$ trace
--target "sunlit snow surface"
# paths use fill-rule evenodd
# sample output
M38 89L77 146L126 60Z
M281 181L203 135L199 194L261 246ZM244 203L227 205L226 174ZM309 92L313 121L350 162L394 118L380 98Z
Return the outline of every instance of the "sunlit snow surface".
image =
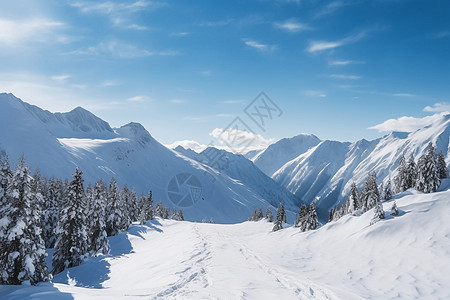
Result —
M111 256L91 258L80 266L65 271L55 276L54 283L41 284L36 287L18 286L0 286L0 299L223 299L450 299L449 275L450 263L450 190L426 195L411 190L395 197L401 214L393 218L388 213L393 201L383 203L387 218L371 226L372 210L359 217L346 216L315 231L301 233L295 228L286 228L277 232L271 232L272 224L262 221L228 225L209 224L155 220L143 226L133 225L128 232L111 238Z

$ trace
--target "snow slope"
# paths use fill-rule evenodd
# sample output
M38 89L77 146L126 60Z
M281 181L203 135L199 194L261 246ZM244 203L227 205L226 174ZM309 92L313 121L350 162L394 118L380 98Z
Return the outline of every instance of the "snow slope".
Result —
M317 230L303 233L292 227L271 233L272 224L262 221L228 225L208 224L155 220L143 226L133 225L129 231L110 238L112 250L110 256L91 258L83 264L55 276L53 283L41 284L37 287L15 286L0 286L0 299L206 299L413 299L450 299L449 271L450 262L450 190L431 194L421 194L411 190L395 197L401 214L394 217L387 214L387 218L371 226L372 210L359 217L346 216ZM383 204L385 212L393 205L391 201Z
M108 182L114 176L120 184L127 184L131 187L135 187L138 193L147 193L151 188L156 201L162 201L165 206L175 207L168 195L168 185L172 178L181 173L197 178L201 188L201 193L185 185L180 185L180 194L191 194L194 198L194 206L182 207L186 219L196 221L213 218L216 222L231 223L246 220L257 207L266 207L270 204L262 196L262 191L255 190L228 176L165 147L158 142L139 123L130 123L119 128L112 129L108 124L89 112L81 108L77 108L70 112L53 114L25 103L11 94L0 94L0 155L7 153L14 164L22 153L33 168L39 168L43 175L67 178L72 174L76 166L80 167L86 182L93 182L101 178ZM290 198L283 199L289 207L293 206Z

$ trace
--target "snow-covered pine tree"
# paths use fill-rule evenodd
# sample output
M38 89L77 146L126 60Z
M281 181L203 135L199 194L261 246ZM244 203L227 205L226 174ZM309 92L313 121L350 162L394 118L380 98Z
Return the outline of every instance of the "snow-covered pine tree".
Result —
M440 180L438 174L436 164L436 157L435 150L431 142L430 142L428 146L428 150L419 160L417 167L418 171L416 183L416 190L426 193L436 192L436 191L440 184Z
M249 219L249 221L258 221L265 217L264 216L261 208L259 208L255 210L253 214Z
M449 178L448 177L448 172L445 160L445 157L443 153L441 152L437 154L437 156L436 160L438 177L441 179Z
M273 231L277 231L283 228L282 224L284 220L284 222L286 222L286 218L284 205L281 203L280 203L277 210L277 214L274 227L273 226Z
M129 189L127 184L125 184L123 188L120 192L120 202L122 209L123 214L122 221L120 227L121 230L128 230L128 229L132 222L131 218L132 204L131 206L132 198L132 197L130 189Z
M124 223L123 220L124 214L123 209L122 200L120 196L120 191L115 178L112 178L110 182L109 187L107 190L107 209L106 228L108 236L112 236L117 235L122 228Z
M406 179L406 183L407 189L415 186L417 175L417 168L413 154L412 153L407 164Z
M55 231L58 223L59 209L59 205L62 201L62 193L63 193L61 189L62 185L62 181L53 178L48 180L48 187L46 196L44 197L43 208L43 217L42 224L43 234L42 234L45 244L46 248L53 248L55 241Z
M378 187L376 181L376 171L375 173L374 171L369 173L367 180L366 180L363 192L363 201L364 205L363 210L366 211L370 210L372 208L380 201Z
M265 219L269 222L273 222L273 216L272 211L270 207L271 206L267 207L265 215Z
M319 226L318 217L316 211L316 207L315 203L313 203L307 208L306 217L301 221L300 228L302 232L315 229Z
M390 214L394 216L397 216L399 213L397 206L396 201L394 201L393 205L392 205Z
M148 197L141 198L143 202L141 205L142 205L140 217L139 218L140 224L144 224L149 220L153 219L154 217L153 199L152 195L152 191L149 191Z
M330 209L328 221L329 222L333 221L334 217L335 209L334 207Z
M391 183L391 179L389 178L384 189L384 201L388 201L388 200L392 199L393 194L392 191Z
M67 268L77 266L83 262L88 253L89 243L89 237L86 229L87 217L85 193L83 183L82 172L77 168L69 185L68 194L66 201L60 212L58 225L56 231L56 236L55 249L53 254L52 265L53 269L51 273L56 274Z
M381 220L385 218L385 214L381 202L378 202L375 206L374 212L374 216L373 217L371 220L370 225L372 225Z
M396 193L400 193L407 190L409 188L408 183L408 166L404 155L402 155L400 161L399 165L397 169L397 174L394 178L395 191Z
M131 222L135 222L139 220L139 201L138 201L136 193L135 188L131 188L133 189L130 191L129 203L128 206L130 211L129 214L129 215Z
M385 201L384 189L384 185L382 181L378 187L379 193L379 198L381 202Z
M107 254L109 252L110 248L107 237L106 226L106 218L105 214L106 204L106 186L100 179L94 186L92 190L91 197L91 209L89 214L90 216L91 223L89 227L89 237L90 241L89 246L89 251L91 255L103 254Z
M308 209L306 205L304 203L300 208L296 219L294 223L294 227L301 227L303 222L304 222L306 218L308 213Z
M351 189L349 198L348 203L348 213L352 214L359 209L358 204L358 193L357 188L355 183L353 182L351 185Z
M40 219L41 215L36 194L32 192L33 179L30 175L30 168L26 166L24 157L21 157L6 190L6 200L0 208L0 239L1 243L0 264L0 283L5 284L18 285L25 281L29 281L33 285L39 282L49 280L48 272L45 260L46 255L44 242L41 236L42 231L40 225Z
M178 221L184 221L184 216L182 211L181 208L178 212Z

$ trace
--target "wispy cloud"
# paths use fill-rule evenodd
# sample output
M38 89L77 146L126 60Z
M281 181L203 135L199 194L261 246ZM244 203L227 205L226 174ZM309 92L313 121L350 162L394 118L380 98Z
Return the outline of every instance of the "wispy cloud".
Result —
M210 70L202 70L204 71L200 71L199 73L204 76L210 76L212 75L212 71Z
M327 63L331 66L345 66L353 64L363 64L365 63L361 61L347 60L332 60Z
M442 31L440 32L439 32L435 34L431 35L432 38L439 39L445 38L450 36L450 31Z
M262 52L270 52L276 49L276 46L274 45L270 45L261 43L255 40L250 39L246 38L243 38L242 40L247 46Z
M290 19L283 22L279 22L273 23L274 27L281 29L285 31L291 32L293 33L311 29L309 26L303 23L301 23L293 19Z
M430 106L426 106L423 110L426 112L450 112L450 103L445 102L442 102L438 103L433 104L435 105Z
M58 82L63 82L70 78L71 76L72 75L64 74L62 75L57 75L51 76L51 79Z
M110 1L102 1L98 2L94 1L90 2L86 1L79 1L71 3L71 6L77 8L83 13L98 14L103 15L109 18L113 26L119 27L124 29L141 30L146 30L150 28L132 22L130 15L143 10L152 11L168 5L167 3L158 1L149 1L139 0L137 1L128 2Z
M311 53L320 52L327 50L331 50L352 43L356 42L367 36L367 31L363 31L357 34L348 36L340 40L334 41L312 41L310 42L308 47L307 47L306 51Z
M105 81L99 84L101 85L98 86L104 87L108 87L120 85L115 81Z
M368 129L372 129L377 130L380 132L388 132L395 131L408 132L412 132L423 127L433 123L437 120L440 119L442 114L437 114L420 118L405 116L395 119L389 119L384 122L368 128Z
M183 37L187 36L191 34L190 32L172 32L170 35L170 36L175 37Z
M341 74L333 74L329 76L332 78L339 79L341 79L356 80L361 78L361 76L357 75Z
M340 8L346 6L350 4L348 2L338 1L333 1L325 6L318 12L315 14L313 18L319 18L333 13Z
M328 95L322 91L314 90L307 90L303 92L304 95L310 97L315 97L324 98Z
M173 99L171 99L170 102L176 104L181 104L186 102L186 100L177 98Z
M216 27L229 25L235 21L235 20L231 18L227 18L227 19L215 21L204 21L199 23L200 26Z
M4 19L0 19L0 46L11 47L20 47L36 42L44 43L51 42L66 42L70 40L65 36L59 33L59 30L65 27L65 23L43 18L33 18L35 19L20 20Z
M132 102L147 102L151 100L150 97L143 95L136 95L138 96L134 96L126 99L127 101Z
M244 101L240 100L225 100L220 102L223 104L236 104L241 103Z
M119 58L136 58L150 56L175 56L181 54L177 51L169 50L159 51L143 49L139 48L136 46L118 41L116 40L106 42L102 42L97 45L79 49L66 53L68 55L108 55Z
M415 95L414 94L406 93L393 93L392 96L399 97L415 97Z
M234 116L230 114L220 113L222 114L216 114L200 116L188 116L184 117L185 120L197 122L201 123L205 122L218 118L229 118Z

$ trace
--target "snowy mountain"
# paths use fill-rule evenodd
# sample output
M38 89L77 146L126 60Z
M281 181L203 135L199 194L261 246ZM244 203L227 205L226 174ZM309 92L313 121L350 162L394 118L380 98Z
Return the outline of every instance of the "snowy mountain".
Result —
M443 152L448 161L450 126L450 115L442 115L439 119L412 133L395 132L373 141L361 140L354 143L347 143L332 141L324 141L285 164L272 175L273 179L289 190L306 203L316 202L319 216L323 221L327 218L329 210L334 206L346 200L350 190L350 186L353 181L357 184L358 188L362 189L365 180L369 171L376 171L378 184L394 178L401 156L405 155L407 159L412 153L417 161L425 152L429 143L432 142L436 147L437 152ZM263 169L272 167L270 160L266 167L259 162L259 167Z
M91 113L81 108L77 108L68 113L51 113L23 102L11 94L0 94L0 154L8 154L14 164L23 153L28 162L34 169L39 168L43 175L68 178L78 165L82 171L85 181L92 183L101 178L107 182L114 176L120 185L125 184L135 188L138 193L147 193L151 188L155 201L162 201L165 206L175 207L174 201L182 208L186 219L196 221L212 217L216 222L229 223L246 220L257 207L268 207L269 202L261 196L263 192L244 185L240 182L207 166L163 146L151 136L143 126L137 123L130 123L119 128L112 129L108 124ZM293 207L292 196L287 192L285 200L287 207ZM179 202L183 195L188 195L189 202Z
M296 212L301 201L296 199L294 195L265 174L248 159L241 155L218 149L213 147L209 147L200 153L197 153L189 149L185 149L179 145L175 150L186 156L209 166L227 175L231 178L237 180L250 189L258 192L261 197L270 203L276 208L280 202L285 203L286 208Z
M269 176L271 176L285 164L293 159L306 152L306 151L320 143L320 139L313 135L301 134L294 137L282 139L271 145L263 151L255 155L251 159L263 172Z
M450 190L427 194L410 190L396 196L392 201L383 203L387 218L369 226L373 213L373 209L359 217L347 215L335 222L328 223L317 230L300 233L298 228L291 227L271 233L272 224L265 221L228 225L191 223L168 220L153 220L144 225L132 225L128 231L109 238L111 249L110 255L91 257L79 266L70 268L55 276L52 283L42 283L36 286L0 286L0 299L91 299L95 298L116 299L352 299L449 299L448 271L450 267L450 249L449 245L450 227ZM398 216L390 216L389 211L395 199L400 212Z

